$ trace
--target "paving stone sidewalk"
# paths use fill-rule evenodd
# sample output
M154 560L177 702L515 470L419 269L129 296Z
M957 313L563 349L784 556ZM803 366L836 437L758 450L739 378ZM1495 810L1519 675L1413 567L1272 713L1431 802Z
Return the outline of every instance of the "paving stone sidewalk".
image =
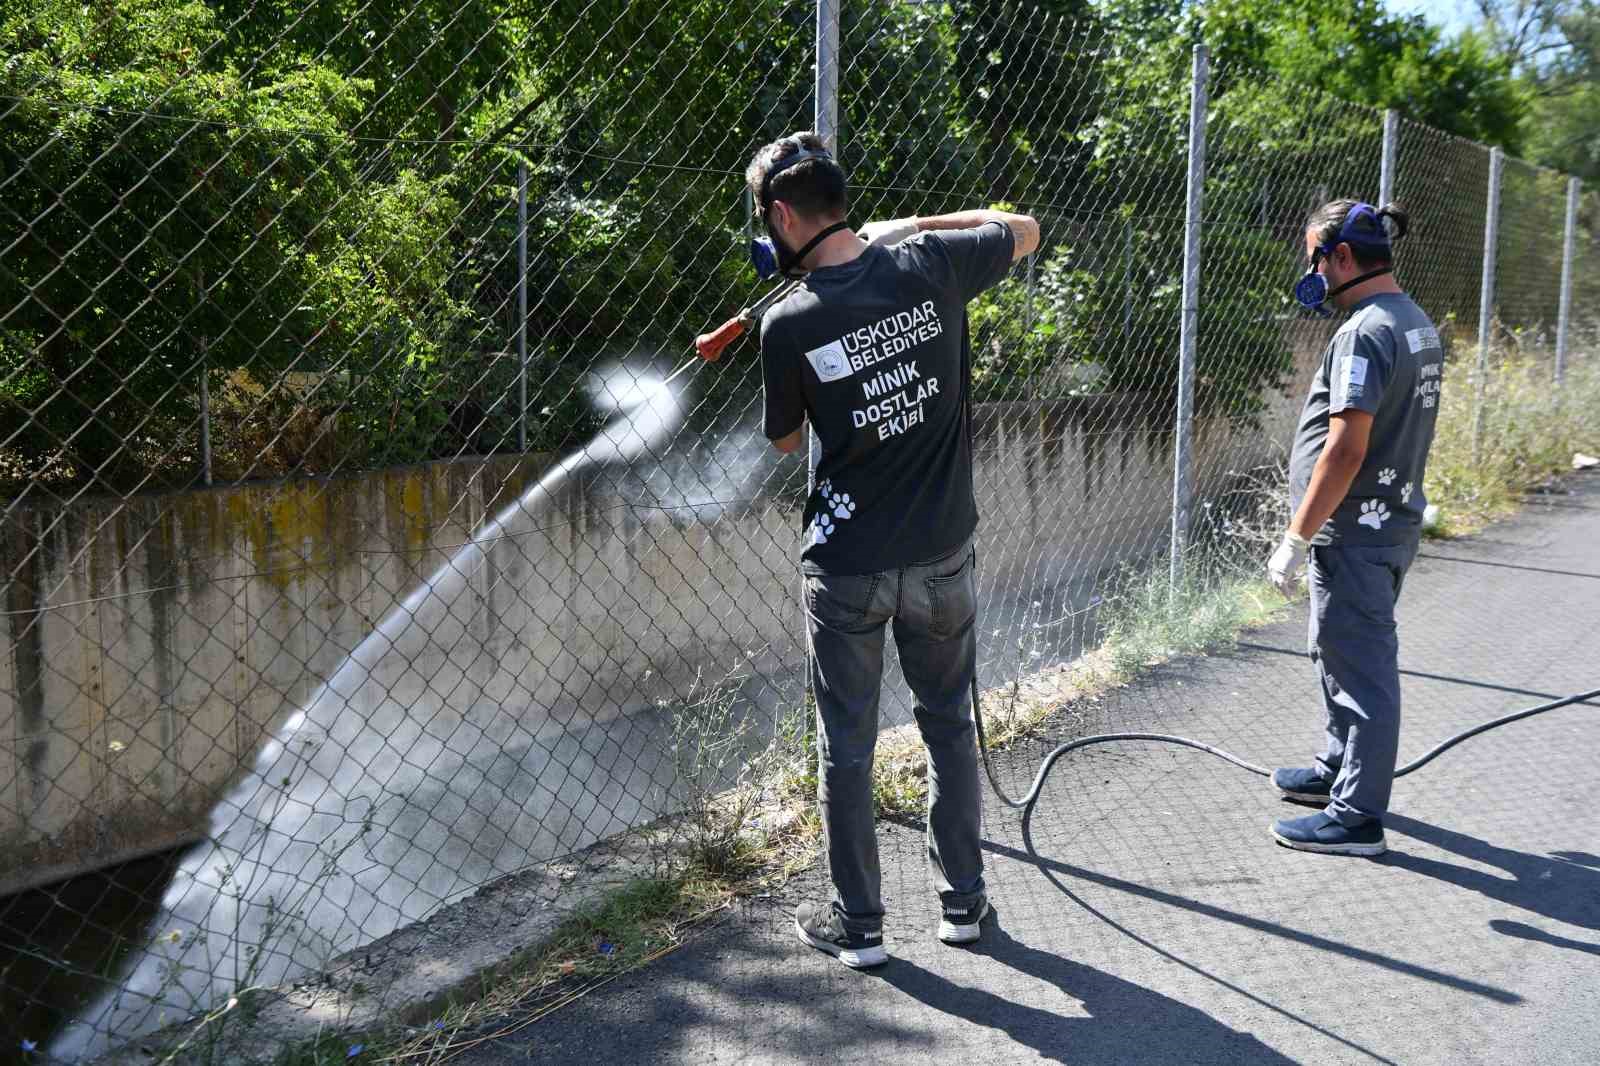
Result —
M1146 745L1095 748L1069 756L1054 772L1029 823L987 796L985 861L998 919L974 950L943 947L932 936L937 919L919 826L881 825L889 965L859 974L794 940L793 904L827 893L822 869L791 882L779 898L749 901L677 953L516 1034L478 1046L454 1062L737 1063L885 1062L1134 1064L1275 1063L1600 1064L1600 714L1596 704L1564 708L1469 741L1396 785L1387 856L1374 860L1305 855L1274 846L1266 832L1271 819L1304 811L1279 802L1265 781L1196 751ZM1532 498L1523 514L1468 540L1425 543L1399 612L1406 700L1402 762L1458 730L1545 699L1600 687L1600 476L1574 476L1563 493ZM1101 703L1092 728L1157 729L1204 739L1266 766L1306 759L1317 743L1320 721L1301 605L1289 620L1257 632L1225 654L1168 665ZM1003 775L1020 792L1055 736L1006 755Z

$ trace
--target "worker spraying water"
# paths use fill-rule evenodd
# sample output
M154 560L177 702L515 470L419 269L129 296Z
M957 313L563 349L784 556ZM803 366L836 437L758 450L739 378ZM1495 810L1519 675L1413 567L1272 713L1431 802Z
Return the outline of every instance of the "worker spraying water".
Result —
M802 903L795 916L798 937L856 969L886 962L871 779L879 716L885 630L891 621L904 673L916 700L913 714L929 753L928 849L942 911L938 937L951 944L977 941L988 907L981 861L979 781L970 700L977 662L973 538L978 519L972 481L967 303L1038 246L1038 224L1027 216L985 210L885 223L851 231L845 175L814 133L798 133L759 150L746 176L773 243L778 272L805 279L760 319L766 436L785 454L801 448L807 422L822 445L816 483L804 509L801 563L819 729L819 801L834 890L832 901Z

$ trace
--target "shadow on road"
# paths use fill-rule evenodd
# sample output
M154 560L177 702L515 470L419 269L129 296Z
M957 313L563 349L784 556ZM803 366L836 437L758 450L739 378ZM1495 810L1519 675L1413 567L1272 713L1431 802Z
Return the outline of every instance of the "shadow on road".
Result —
M1194 1007L1081 963L1029 947L1006 933L999 923L985 922L982 941L969 950L1009 967L1025 977L1054 987L1060 995L1028 996L1034 1002L1059 998L1056 1010L1031 1006L953 981L900 958L878 972L884 982L921 1003L969 1023L1001 1031L1016 1043L1032 1048L1045 1060L1091 1066L1163 1061L1188 1063L1285 1064L1294 1062L1250 1034L1232 1029Z
M1385 816L1385 827L1464 858L1503 869L1510 877L1502 877L1473 868L1392 850L1376 861L1478 892L1489 898L1549 918L1586 929L1600 929L1600 859L1583 852L1556 852L1548 857L1501 847L1465 834L1391 812Z

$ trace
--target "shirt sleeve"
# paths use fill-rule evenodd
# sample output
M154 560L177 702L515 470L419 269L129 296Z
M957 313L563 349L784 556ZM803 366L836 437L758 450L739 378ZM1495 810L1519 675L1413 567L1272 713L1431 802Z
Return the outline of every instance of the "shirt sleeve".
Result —
M969 301L1004 278L1012 265L1014 240L1009 226L996 220L969 229L931 231L930 235L942 245L949 259L952 273L951 281L962 302Z
M1329 414L1337 414L1346 410L1357 410L1372 414L1377 412L1393 373L1394 363L1393 354L1376 337L1354 330L1348 330L1337 335L1330 346L1328 368Z
M767 322L763 320L760 343L764 385L764 433L769 440L777 440L794 432L803 425L806 409L799 355L788 345L769 332Z

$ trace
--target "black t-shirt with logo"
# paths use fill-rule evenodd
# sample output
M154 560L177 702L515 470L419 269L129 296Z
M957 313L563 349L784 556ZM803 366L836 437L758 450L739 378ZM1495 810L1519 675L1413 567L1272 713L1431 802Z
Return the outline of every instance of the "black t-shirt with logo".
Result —
M935 560L960 546L977 528L971 461L965 422L963 368L968 355L967 301L1004 278L1012 261L1013 239L1008 226L993 221L972 229L922 233L891 247L870 247L851 263L814 270L798 290L764 315L761 332L766 436L775 440L796 431L808 416L822 448L814 490L805 509L802 567L807 573L866 574Z

